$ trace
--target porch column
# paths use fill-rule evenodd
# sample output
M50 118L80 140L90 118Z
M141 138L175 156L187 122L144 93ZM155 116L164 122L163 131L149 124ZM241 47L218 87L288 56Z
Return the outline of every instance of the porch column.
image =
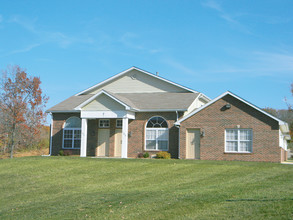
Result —
M128 154L128 119L126 116L124 119L123 117L122 128L122 142L121 157L123 158L127 158Z
M89 119L84 119L83 117L81 127L81 142L80 157L86 157L87 155L87 128L87 120Z

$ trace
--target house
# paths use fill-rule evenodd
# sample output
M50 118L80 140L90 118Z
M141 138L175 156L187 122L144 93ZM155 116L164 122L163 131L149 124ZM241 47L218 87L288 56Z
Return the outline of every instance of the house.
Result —
M103 157L136 158L139 153L146 152L153 156L159 151L168 151L173 158L192 159L233 160L264 161L279 162L285 160L286 148L285 140L288 136L288 125L228 91L214 100L210 100L207 96L199 92L170 81L161 77L138 68L132 67L71 97L47 110L52 115L51 128L50 155L56 155L62 150L71 154L77 154L82 157L91 156ZM225 105L228 109L223 109Z

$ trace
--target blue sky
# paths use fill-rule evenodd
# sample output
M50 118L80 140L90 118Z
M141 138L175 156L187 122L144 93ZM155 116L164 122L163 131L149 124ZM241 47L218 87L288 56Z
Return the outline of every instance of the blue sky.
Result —
M189 1L185 0L129 1L93 1L89 0L37 1L0 1L0 69L6 69L8 65L19 65L33 75L40 76L43 90L50 98L48 108L67 98L132 66L136 66L153 73L159 72L162 77L204 93L212 99L228 90L260 107L286 108L284 97L293 102L290 92L290 85L293 81L293 0L261 0L255 1L245 0L229 1L207 0Z

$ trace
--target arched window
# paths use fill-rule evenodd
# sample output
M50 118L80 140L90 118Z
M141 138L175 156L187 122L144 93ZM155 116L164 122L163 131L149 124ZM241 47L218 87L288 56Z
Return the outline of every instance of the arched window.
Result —
M159 116L156 116L149 119L146 125L145 145L145 150L154 150L167 151L168 149L168 140L169 134L168 129L168 125L165 119Z
M64 125L63 132L63 148L64 148L68 149L73 148L77 149L80 148L81 138L81 119L77 117L71 117L67 119Z

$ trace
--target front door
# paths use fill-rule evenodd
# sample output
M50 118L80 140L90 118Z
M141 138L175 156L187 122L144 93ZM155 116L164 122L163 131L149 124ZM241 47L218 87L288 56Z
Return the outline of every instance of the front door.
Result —
M99 156L104 157L108 157L109 155L109 145L110 129L98 129L98 137L97 144L96 155Z
M187 130L186 147L186 159L200 159L200 129L189 129Z
M115 143L114 156L117 157L121 157L122 140L122 129L116 129L115 132Z

